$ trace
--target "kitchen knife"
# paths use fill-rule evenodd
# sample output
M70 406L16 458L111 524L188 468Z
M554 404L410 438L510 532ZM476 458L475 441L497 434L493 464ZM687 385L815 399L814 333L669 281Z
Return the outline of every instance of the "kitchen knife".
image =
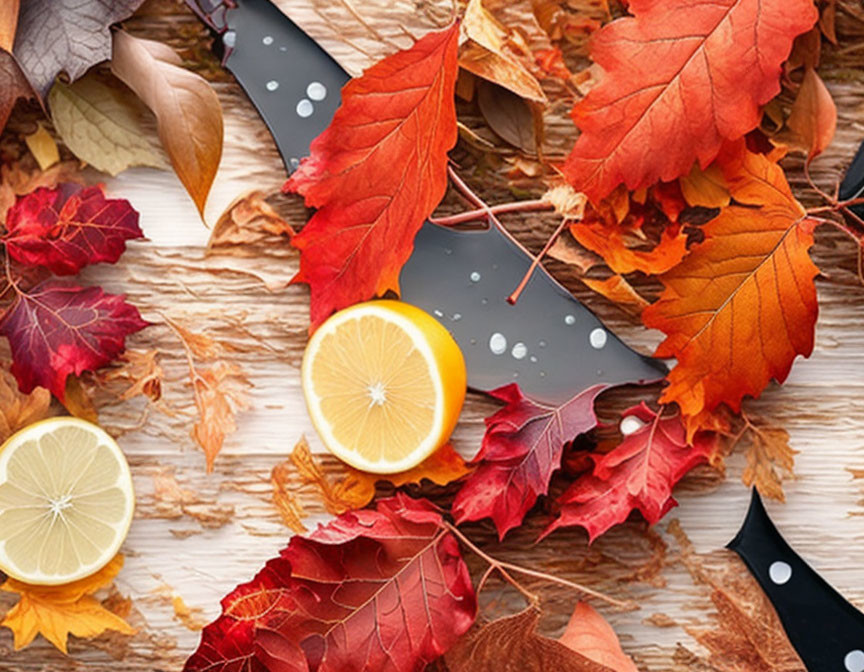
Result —
M809 672L864 672L864 615L846 600L795 553L779 532L767 513L758 492L754 488L749 509L742 527L728 547L741 557L773 604L790 640Z
M431 313L450 330L466 357L469 385L485 392L516 381L525 394L543 402L561 402L596 384L646 383L662 379L666 368L659 362L636 353L605 328L594 315L540 267L535 271L516 306L505 301L531 264L529 252L495 226L481 232L449 229L425 222L415 241L415 251L400 275L401 298ZM308 152L309 144L328 124L339 104L340 88L350 78L330 56L268 0L186 0L195 12L220 37L224 65L234 74L264 118L290 172Z
M864 196L864 142L862 142L856 154L847 170L839 189L838 198L841 200L847 200L857 198ZM858 204L849 209L860 217L864 219L864 204Z

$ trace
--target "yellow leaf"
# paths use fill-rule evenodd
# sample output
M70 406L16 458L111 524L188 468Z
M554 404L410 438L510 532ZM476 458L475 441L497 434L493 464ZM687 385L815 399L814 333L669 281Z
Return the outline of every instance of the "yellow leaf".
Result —
M696 207L715 208L728 206L730 199L730 194L722 170L717 164L712 164L702 171L697 161L693 166L689 174L680 178L679 182L683 196L688 205Z
M97 636L106 630L113 630L130 635L137 632L121 618L104 607L91 595L101 588L111 584L123 565L123 556L118 554L114 559L94 575L69 584L57 586L34 586L10 578L0 586L0 590L20 594L20 600L6 615L1 625L13 631L14 648L18 650L30 644L37 634L41 634L57 648L67 654L67 635L86 638Z
M39 124L37 130L24 138L26 144L31 153L37 161L41 170L45 170L59 162L59 151L53 138L41 124Z

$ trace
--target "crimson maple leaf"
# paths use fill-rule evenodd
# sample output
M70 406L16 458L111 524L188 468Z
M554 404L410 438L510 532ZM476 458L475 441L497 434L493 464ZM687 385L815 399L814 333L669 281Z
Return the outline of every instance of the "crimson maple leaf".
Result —
M58 275L73 274L88 264L102 262L115 263L125 250L125 240L144 237L138 225L138 214L125 199L107 199L101 186L84 187L74 183L63 183L52 189L42 187L18 199L7 215L4 242L11 257L23 264L46 267Z
M593 407L596 397L607 388L603 384L590 387L559 406L537 402L524 396L516 383L493 390L490 395L508 404L486 420L487 428L476 460L480 465L468 478L454 500L453 513L458 522L492 517L501 539L512 528L518 526L539 495L547 493L552 473L560 467L564 445L579 435L595 427L597 422Z
M591 542L614 525L625 521L633 509L638 509L649 523L655 524L677 503L672 496L672 488L693 467L706 461L715 451L716 439L707 434L697 434L692 444L687 444L685 428L679 415L665 417L653 411L643 403L624 412L623 417L635 417L645 424L634 432L626 436L619 446L607 454L591 454L594 464L593 472L582 476L569 487L558 500L561 507L560 516L543 532L544 537L559 527L577 525L587 529Z
M759 125L760 107L780 92L779 78L783 61L789 56L794 38L812 27L819 16L812 0L631 0L628 7L633 16L613 21L593 36L591 58L605 71L601 82L573 107L572 117L582 132L566 162L564 173L574 186L597 202L623 181L631 190L646 187L660 180L669 181L688 173L697 158L704 169L716 156L724 139L735 140Z
M184 671L233 672L293 671L344 672L371 670L398 672L418 670L448 650L473 623L476 615L476 596L455 538L447 532L439 511L424 500L415 500L400 493L377 503L377 509L345 513L307 537L294 536L287 547L248 584L240 587L222 601L223 612L219 619L204 629L199 649L186 661Z
M454 94L458 65L457 61L458 23L447 29L426 35L409 49L395 53L366 70L362 76L352 80L342 89L342 103L328 128L312 142L309 155L284 186L284 190L304 195L306 205L319 209L291 243L301 251L300 270L292 280L310 285L310 314L313 329L336 310L398 288L398 272L410 256L417 231L445 194L447 153L457 140Z
M37 386L48 388L60 401L64 399L66 380L69 374L77 374L105 365L124 350L125 337L148 326L136 308L125 302L125 296L108 294L95 287L84 288L50 278L27 292L18 289L15 300L0 320L0 333L8 338L13 358L12 370L22 392L29 393Z

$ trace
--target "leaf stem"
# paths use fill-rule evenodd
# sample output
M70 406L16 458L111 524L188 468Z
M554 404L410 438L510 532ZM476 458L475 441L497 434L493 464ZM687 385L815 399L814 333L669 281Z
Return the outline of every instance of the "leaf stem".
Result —
M478 592L484 585L492 570L497 571L528 599L536 599L536 597L516 582L507 570L567 587L625 610L635 610L639 608L632 600L622 601L574 582L546 573L538 571L496 559L486 553L476 545L455 526L445 521L443 525L473 552L489 564L489 568L484 574L478 587Z
M440 218L430 218L430 222L443 226L449 226L479 220L487 217L490 212L496 215L513 212L520 212L539 211L552 209L554 206L546 201L540 199L532 200L517 201L468 211Z
M571 219L564 217L559 225L547 241L543 249L533 258L532 262L517 287L507 298L507 302L514 306L522 292L527 285L535 270L564 229Z

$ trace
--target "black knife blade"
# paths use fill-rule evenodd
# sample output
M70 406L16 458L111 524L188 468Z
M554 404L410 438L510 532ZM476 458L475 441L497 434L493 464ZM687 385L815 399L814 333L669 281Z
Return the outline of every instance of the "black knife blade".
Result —
M819 575L792 549L779 532L767 513L758 492L754 489L748 513L738 534L727 546L741 557L773 604L790 640L809 672L864 672L864 615L844 598Z
M597 318L541 268L537 269L516 306L505 301L531 263L531 256L517 243L493 227L484 232L443 229L427 221L415 240L415 251L400 274L401 298L433 314L449 329L465 354L470 386L485 392L516 381L524 393L540 401L561 402L596 384L648 383L661 379L666 374L663 364L634 352L604 327ZM329 123L339 104L341 87L350 77L329 55L268 0L186 0L201 19L222 38L225 65L235 75L267 123L290 173L307 153L311 142ZM309 91L313 83L319 83L326 95L319 101L318 90ZM315 108L311 115L300 114L304 101Z
M846 172L843 180L840 186L838 196L840 200L847 200L857 198L864 196L864 143L863 141ZM850 210L860 217L864 219L864 204L859 204L850 207Z

